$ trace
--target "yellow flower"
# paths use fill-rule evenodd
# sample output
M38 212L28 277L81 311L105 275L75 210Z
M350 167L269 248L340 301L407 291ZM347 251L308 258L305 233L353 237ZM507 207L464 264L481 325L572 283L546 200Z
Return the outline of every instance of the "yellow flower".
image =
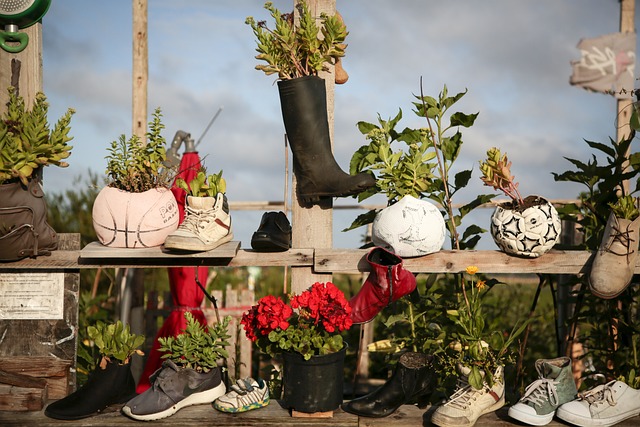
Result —
M476 287L478 290L482 290L487 286L485 281L482 280L478 280L477 284L476 282Z
M478 267L476 266L468 266L466 269L467 274L471 275L475 275L478 271Z

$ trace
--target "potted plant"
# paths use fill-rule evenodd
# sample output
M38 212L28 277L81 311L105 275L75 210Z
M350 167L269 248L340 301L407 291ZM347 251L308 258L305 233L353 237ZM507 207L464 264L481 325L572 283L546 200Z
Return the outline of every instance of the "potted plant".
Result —
M640 239L640 212L638 208L638 199L630 195L621 196L615 203L609 205L611 209L600 245L594 256L588 280L590 290L596 296L606 299L611 299L620 295L630 283L634 274L638 252L638 243Z
M168 417L185 407L198 404L209 404L225 393L226 387L223 381L219 360L229 358L226 348L229 344L228 326L231 320L230 316L223 317L222 321L211 326L206 326L197 321L190 312L185 312L186 324L185 330L176 336L162 337L158 338L164 361L160 369L151 376L151 387L126 403L122 410L124 414L136 420L149 421Z
M477 276L478 268L470 265L461 278L458 305L447 310L446 314L451 324L442 328L449 333L442 339L444 350L437 353L439 367L449 376L457 376L456 389L446 401L436 409L431 418L433 424L444 427L460 425L473 426L480 415L495 411L505 405L504 368L505 364L512 361L510 349L516 338L524 331L530 320L515 325L508 335L500 331L486 331L486 323L482 308L483 300L488 292L499 282L495 280L482 280Z
M109 324L99 321L93 326L87 326L88 335L98 350L99 356L97 365L84 385L68 396L49 405L45 410L45 415L54 419L73 420L85 418L100 412L110 405L118 403L126 403L135 393L135 381L130 370L130 361L133 354L144 355L139 348L144 342L144 336L131 333L129 325L125 325L120 321Z
M109 151L106 172L110 182L98 193L92 210L93 224L99 240L105 246L125 248L138 248L160 246L168 235L177 228L179 217L175 198L170 190L172 171L165 167L166 156L165 145L166 141L161 132L164 127L161 120L161 110L157 107L149 124L146 145L135 134L128 139L122 134L119 139L112 142Z
M217 174L208 175L206 170L203 166L188 184L183 178L176 179L176 187L186 192L185 218L178 228L167 236L164 243L164 249L182 251L206 251L211 250L233 239L230 211L226 195L226 182L222 175L222 170Z
M511 164L506 155L497 148L493 147L487 151L487 157L484 161L480 161L481 179L485 185L501 191L512 200L498 205L491 218L491 234L499 248L509 254L533 258L538 257L548 251L559 241L561 232L561 222L557 211L553 205L542 197L533 195L522 198L518 190L518 184L510 170Z
M69 136L71 118L75 111L69 108L51 130L47 117L48 105L45 95L41 92L36 94L33 106L28 110L24 101L13 87L9 87L7 109L0 120L0 261L12 261L31 256L46 255L57 248L59 237L47 221L47 208L42 187L43 167L50 165L65 167L69 166L64 160L70 156L72 147L67 143L73 138Z
M328 122L325 81L319 75L343 56L346 46L344 42L348 33L344 24L337 15L329 16L321 13L318 26L305 1L301 0L295 5L299 16L296 26L293 14L283 14L268 1L263 7L270 12L275 24L273 29L268 28L265 21L257 21L252 17L247 17L246 24L251 26L257 41L257 59L267 63L257 65L256 69L262 71L267 75L277 75L283 120L293 155L294 172L297 179L298 200L306 204L328 197L340 197L356 194L374 185L376 180L369 174L364 173L353 176L343 172L333 156Z
M284 401L286 406L299 412L311 413L332 411L339 407L342 401L344 379L343 374L344 358L347 346L341 334L353 325L350 316L351 308L343 293L332 282L322 283L317 282L300 294L290 296L290 302L286 303L279 297L269 295L262 298L243 315L241 322L249 339L257 344L260 350L272 357L282 356L284 363L282 378L284 389Z

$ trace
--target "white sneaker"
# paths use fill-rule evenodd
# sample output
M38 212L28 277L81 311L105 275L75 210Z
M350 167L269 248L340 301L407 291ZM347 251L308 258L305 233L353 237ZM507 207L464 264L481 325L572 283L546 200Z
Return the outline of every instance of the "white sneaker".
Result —
M252 378L238 379L235 384L231 386L231 391L215 400L214 407L222 412L233 413L245 412L251 410L261 408L267 406L270 402L268 385L264 380L260 379L256 380Z
M441 427L472 427L480 416L497 410L505 405L503 368L499 366L494 375L494 386L489 388L486 382L481 390L474 389L468 382L469 368L459 367L460 373L456 390L442 406L438 407L432 416L431 421L432 423Z
M209 251L231 240L233 236L231 229L231 220L226 196L222 193L218 193L216 197L197 197L187 196L184 222L179 225L178 229L167 236L164 243L166 249L189 251Z
M584 427L599 426L603 427L612 426L624 420L640 415L640 391L632 388L620 381L612 381L606 384L598 386L586 392L579 394L577 399L560 406L555 413L558 418L575 425Z

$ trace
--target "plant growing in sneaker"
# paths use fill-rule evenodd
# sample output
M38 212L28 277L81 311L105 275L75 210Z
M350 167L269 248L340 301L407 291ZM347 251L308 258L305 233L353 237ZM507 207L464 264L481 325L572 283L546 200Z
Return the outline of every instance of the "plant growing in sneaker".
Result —
M317 76L320 71L328 70L327 63L335 64L338 59L344 56L345 46L344 42L348 33L344 24L337 15L329 16L321 13L319 25L316 22L316 18L312 16L305 1L299 1L296 6L300 17L299 26L295 27L293 14L284 14L274 7L272 2L266 2L263 7L270 12L275 24L274 29L269 29L265 21L257 21L252 17L247 17L245 23L251 27L256 37L258 55L254 58L267 63L258 65L256 69L262 71L267 75L277 74L279 79L286 80L306 76Z
M198 197L214 197L219 193L226 193L226 181L222 176L223 171L222 170L217 174L208 175L204 166L188 184L183 178L176 178L176 186L184 190L189 196Z
M243 314L241 322L248 338L257 344L260 349L272 357L279 353L286 352L298 353L308 360L314 355L325 355L340 351L344 345L341 333L352 327L351 308L343 293L331 282L326 283L316 283L299 295L290 295L290 304L285 303L281 298L270 295L261 298L256 305Z
M201 323L196 320L190 312L185 312L185 317L187 322L186 329L176 336L162 337L157 338L160 344L159 351L165 353L161 358L170 360L180 367L192 369L198 372L208 372L213 369L218 369L218 360L228 358L228 353L226 349L229 345L228 327L231 320L231 316L225 316L220 323L205 328Z
M160 351L166 352L161 368L150 377L151 387L126 403L122 410L124 414L134 419L144 421L156 420L168 417L187 406L199 404L209 404L225 393L226 388L221 376L221 369L218 365L218 359L229 357L225 348L230 344L226 341L230 337L227 330L231 316L226 316L221 322L212 327L205 327L192 317L191 312L184 312L187 323L186 329L175 337L158 338L160 345Z

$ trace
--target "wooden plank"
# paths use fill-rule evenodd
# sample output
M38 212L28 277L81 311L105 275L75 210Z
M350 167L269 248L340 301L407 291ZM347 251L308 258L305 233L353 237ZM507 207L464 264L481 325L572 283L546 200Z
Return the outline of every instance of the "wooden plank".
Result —
M463 272L467 266L476 265L481 273L507 273L512 274L519 273L574 274L584 274L589 271L591 253L587 251L559 251L553 250L538 258L521 258L508 255L500 251L450 250L444 250L420 257L403 259L404 267L415 273L454 273ZM314 254L314 269L320 272L351 273L366 272L370 271L370 266L366 260L367 250L338 250L317 248ZM635 271L640 274L640 260Z
M0 384L0 411L39 411L43 408L47 398L47 388L38 388L20 387Z
M47 381L43 379L36 378L26 375L10 372L4 370L0 370L0 384L29 388L38 388L43 389L47 387Z
M210 251L198 252L186 252L167 251L162 246L145 248L116 248L103 245L98 242L92 242L85 246L80 253L80 261L92 261L104 259L134 259L147 258L159 260L170 259L180 259L184 260L208 258L233 258L237 253L240 246L240 241L230 241Z
M10 53L0 48L0 113L6 112L6 104L8 100L8 96L7 87L12 86L17 88L19 93L24 99L27 108L31 108L35 100L36 93L43 90L42 44L42 23L37 23L27 28L20 29L20 33L26 33L29 38L28 44L22 52L16 53Z

